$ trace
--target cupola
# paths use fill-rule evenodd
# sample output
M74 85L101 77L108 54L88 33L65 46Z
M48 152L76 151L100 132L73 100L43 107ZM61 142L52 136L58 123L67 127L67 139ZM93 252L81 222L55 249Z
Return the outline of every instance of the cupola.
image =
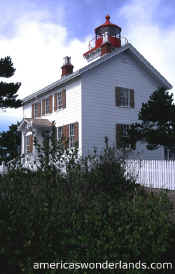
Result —
M108 15L107 14L105 23L95 28L94 33L95 31L95 38L90 41L89 46L89 50L85 53L82 55L87 59L85 60L90 61L96 58L105 54L109 53L115 49L121 47L121 28L118 26L110 22L110 16Z

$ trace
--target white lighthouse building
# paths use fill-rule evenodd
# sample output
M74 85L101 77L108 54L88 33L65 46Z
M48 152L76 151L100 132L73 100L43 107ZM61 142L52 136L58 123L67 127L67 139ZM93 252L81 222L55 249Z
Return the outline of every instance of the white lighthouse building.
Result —
M90 42L88 51L83 54L88 62L86 66L74 72L70 57L65 57L60 78L53 83L31 94L23 99L23 109L24 116L19 128L22 134L22 154L35 157L36 151L33 141L35 136L42 142L42 132L50 129L54 120L57 128L57 138L66 137L69 141L69 146L73 147L76 141L79 145L79 153L84 156L91 152L95 146L99 151L103 149L104 145L104 137L107 136L111 145L119 148L119 141L121 137L126 135L128 126L132 123L138 121L138 113L143 103L148 101L150 95L158 88L162 87L168 90L172 88L171 84L129 43L121 35L121 28L110 21L110 16L107 14L105 23L95 28L95 36L94 40ZM147 150L145 145L138 143L135 151L131 153L129 157L135 159L139 157L143 159L165 159L165 156L163 147L154 151Z

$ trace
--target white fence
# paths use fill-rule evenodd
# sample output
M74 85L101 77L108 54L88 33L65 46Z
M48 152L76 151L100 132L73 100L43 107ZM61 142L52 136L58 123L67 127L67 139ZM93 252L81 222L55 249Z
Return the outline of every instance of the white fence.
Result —
M175 190L175 161L165 160L127 160L127 172L131 174L136 177L136 182L145 186L155 188L160 188L172 190Z
M4 161L0 166L0 174L4 174L7 170L7 168L4 163Z
M128 173L132 175L136 178L136 182L142 185L149 187L156 188L160 188L172 190L175 190L175 161L165 160L128 160L126 161L127 173ZM0 166L0 174L5 173L7 169L4 164L4 166ZM28 167L30 166L25 166Z

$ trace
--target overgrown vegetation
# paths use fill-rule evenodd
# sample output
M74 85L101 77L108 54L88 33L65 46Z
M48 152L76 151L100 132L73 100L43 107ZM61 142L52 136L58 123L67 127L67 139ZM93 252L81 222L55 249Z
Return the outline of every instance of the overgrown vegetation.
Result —
M20 99L17 99L18 95L17 94L19 87L20 89L21 83L17 82L18 83L8 82L8 83L1 81L0 84L0 108L5 109L9 107L12 108L17 108L21 106L22 102ZM10 56L6 56L8 57L2 58L0 60L0 77L2 77L9 78L13 76L15 72L15 69L13 65L12 60Z
M13 124L9 126L9 130L7 131L0 132L0 163L1 165L2 161L6 162L6 163L14 159L14 158L19 157L20 153L21 139L21 135L19 131L17 131L17 126L18 128L19 123L15 124Z
M128 138L125 137L124 144L129 143L134 150L135 150L137 141L145 142L148 149L152 150L157 149L161 146L174 151L175 149L175 105L173 101L173 94L171 94L163 88L154 91L149 98L148 102L143 103L138 115L138 120L141 122L132 124L128 132Z
M124 162L117 158L113 149L108 146L107 139L104 154L98 157L96 153L78 162L77 148L71 152L55 142L54 134L45 138L44 148L38 145L40 164L37 171L28 170L21 167L13 168L5 175L0 177L0 268L2 274L13 273L19 274L46 273L65 273L69 272L85 274L90 273L152 273L147 270L91 270L46 270L33 270L34 263L45 262L103 262L107 261L116 263L120 260L124 262L162 262L169 261L173 263L174 227L170 218L171 207L165 192L158 195L151 192L146 192L143 187L136 185L133 178L126 178ZM62 171L62 167L58 163L60 159L66 167L66 173ZM170 273L170 269L166 272L160 271L155 273Z

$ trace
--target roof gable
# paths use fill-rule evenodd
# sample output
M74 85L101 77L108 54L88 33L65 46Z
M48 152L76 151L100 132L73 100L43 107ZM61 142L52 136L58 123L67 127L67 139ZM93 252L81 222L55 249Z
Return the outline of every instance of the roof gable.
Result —
M86 66L81 69L80 70L80 74L81 74L101 64L106 62L112 58L121 54L122 53L127 51L127 53L135 57L136 60L145 68L147 72L153 76L154 76L155 80L157 80L161 85L163 87L166 89L171 89L172 87L172 85L155 69L136 49L129 43L123 47L120 48L115 50L110 54L107 54L103 56L94 62L93 62Z
M135 47L134 47L129 43L124 46L120 48L115 49L112 53L101 56L101 57L73 73L53 83L34 93L24 98L23 101L24 104L27 103L37 97L39 97L53 90L53 89L66 84L72 80L80 76L84 73L90 70L103 63L107 62L112 58L126 51L137 59L138 62L146 69L147 73L150 73L155 79L155 80L159 82L161 86L168 90L172 88L172 86L155 68L137 51Z

